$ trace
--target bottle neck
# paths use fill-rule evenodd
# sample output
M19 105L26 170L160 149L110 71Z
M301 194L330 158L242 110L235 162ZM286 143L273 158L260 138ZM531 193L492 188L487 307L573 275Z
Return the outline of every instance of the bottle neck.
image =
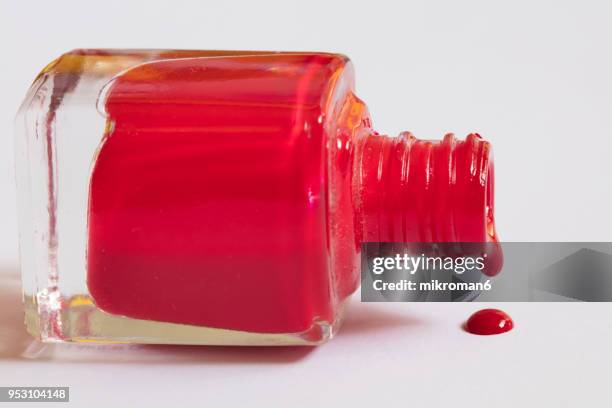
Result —
M407 132L391 137L368 131L356 139L353 173L353 194L357 219L356 231L361 242L497 242L493 212L493 165L491 145L476 134L469 134L465 140L458 140L451 134L447 134L441 141L419 140Z

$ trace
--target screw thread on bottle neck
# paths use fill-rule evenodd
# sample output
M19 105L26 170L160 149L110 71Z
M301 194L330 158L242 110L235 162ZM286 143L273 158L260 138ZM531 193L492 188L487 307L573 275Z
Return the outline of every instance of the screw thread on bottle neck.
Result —
M441 141L419 140L406 131L397 137L391 137L370 132L357 139L354 166L354 197L357 215L357 231L362 242L497 242L493 214L493 166L491 145L476 134L469 134L464 141L456 139L453 134L447 134Z

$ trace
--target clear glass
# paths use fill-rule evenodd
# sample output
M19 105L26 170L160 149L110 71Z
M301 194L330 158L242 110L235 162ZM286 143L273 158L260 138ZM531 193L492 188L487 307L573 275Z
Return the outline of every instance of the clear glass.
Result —
M370 125L366 107L354 96L352 67L345 57L331 54L149 50L142 51L78 50L65 54L45 68L34 81L18 113L16 141L21 260L27 331L44 341L58 341L241 345L315 345L332 337L339 326L346 300L358 287L358 244L355 240L350 164L347 158L353 136ZM194 182L210 182L205 195L180 201L199 188ZM254 282L265 282L249 288L239 274L251 276ZM210 181L214 169L215 177L231 187L219 187ZM181 177L166 181L163 171L176 172ZM142 230L129 223L136 218L142 220ZM139 145L131 140L154 134ZM214 159L225 155L229 167ZM220 273L211 269L224 259ZM187 301L179 292L192 290ZM159 196L151 184L161 183ZM183 144L176 139L194 137ZM163 237L167 245L155 247ZM214 224L215 214L224 222ZM151 199L140 206L139 198Z

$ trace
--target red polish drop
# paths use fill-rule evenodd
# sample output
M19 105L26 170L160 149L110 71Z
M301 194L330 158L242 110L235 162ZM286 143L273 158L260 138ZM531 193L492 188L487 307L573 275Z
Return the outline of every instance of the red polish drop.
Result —
M497 309L482 309L472 314L465 324L465 330L471 334L482 335L491 335L504 333L513 329L514 325L513 321L509 315L502 311Z

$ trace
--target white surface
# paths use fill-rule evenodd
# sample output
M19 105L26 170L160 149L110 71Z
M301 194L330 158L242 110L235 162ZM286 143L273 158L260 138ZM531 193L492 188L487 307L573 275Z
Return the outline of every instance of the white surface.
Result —
M612 182L612 98L611 7L609 2L519 1L406 2L338 3L304 0L299 3L258 1L242 2L156 1L38 2L0 0L0 129L4 130L0 143L0 385L70 385L72 406L108 406L147 401L150 406L167 406L168 400L201 401L203 406L242 405L314 406L318 405L479 406L610 406L607 375L612 362L612 304L507 304L502 307L514 317L518 328L506 335L487 338L471 336L459 330L462 321L482 304L402 304L368 305L354 301L345 327L333 342L315 349L239 349L155 347L85 349L72 346L37 347L22 330L17 279L17 251L13 170L12 120L23 95L38 71L62 52L79 47L313 50L344 52L355 64L359 95L368 102L377 130L390 134L409 129L419 137L439 138L449 130L461 136L475 130L493 142L496 156L496 209L499 233L506 240L612 240Z

